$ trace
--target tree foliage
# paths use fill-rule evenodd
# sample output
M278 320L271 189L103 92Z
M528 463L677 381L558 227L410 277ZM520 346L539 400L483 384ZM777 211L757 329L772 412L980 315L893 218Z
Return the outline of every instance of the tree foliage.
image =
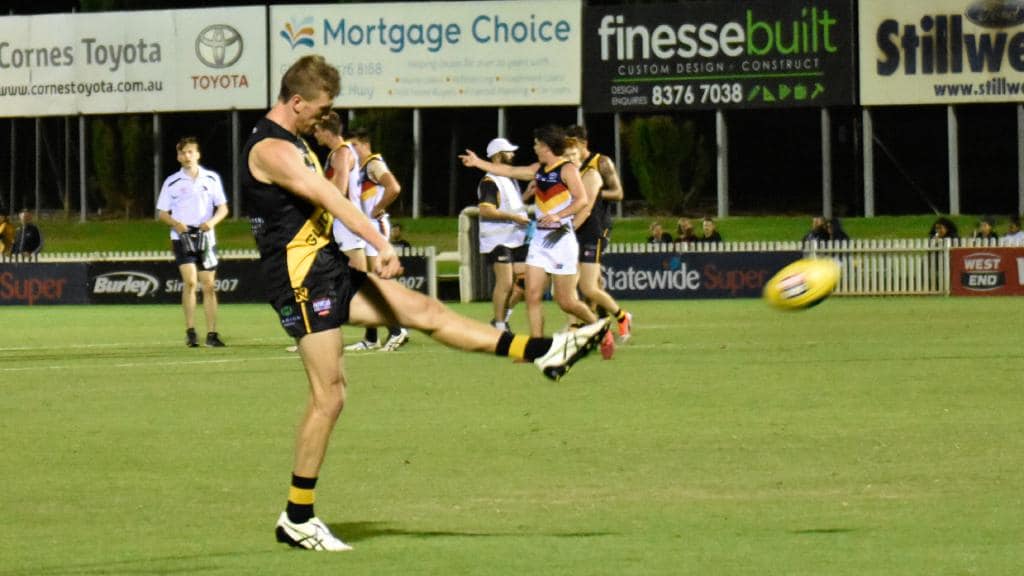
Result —
M710 182L711 156L708 152L705 140L693 120L685 120L680 124L671 116L636 117L627 127L626 138L631 166L639 188L650 209L660 212L683 213L695 196L706 190Z

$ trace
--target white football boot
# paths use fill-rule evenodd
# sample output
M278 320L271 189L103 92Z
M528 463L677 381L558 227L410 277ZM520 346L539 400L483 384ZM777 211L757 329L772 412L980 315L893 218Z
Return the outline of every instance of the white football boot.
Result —
M349 551L353 548L334 536L323 522L315 517L301 524L294 523L289 520L286 512L282 512L276 524L276 538L278 542L285 543L293 547L302 548L317 551Z
M609 329L611 318L605 318L577 329L553 334L551 347L546 354L533 361L546 377L556 381L566 374L575 363L584 357L599 344Z

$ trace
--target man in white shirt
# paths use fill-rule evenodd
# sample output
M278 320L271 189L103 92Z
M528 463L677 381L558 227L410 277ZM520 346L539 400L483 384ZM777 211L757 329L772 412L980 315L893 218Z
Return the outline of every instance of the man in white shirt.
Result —
M526 254L528 250L527 231L530 220L522 198L519 183L512 178L487 173L480 182L477 189L479 214L479 248L481 253L492 266L495 277L495 285L492 294L493 326L505 331L510 331L507 324L513 307L523 298ZM489 142L486 151L489 160L493 163L511 165L517 147L504 138L495 138Z
M1008 232L1001 239L1000 243L1002 246L1019 247L1024 246L1024 232L1021 231L1020 217L1016 215L1013 215L1009 217Z
M206 347L224 347L216 330L217 298L215 290L215 272L217 267L215 226L228 215L228 207L221 180L218 174L199 165L200 153L198 141L193 137L184 137L176 144L177 158L182 168L164 180L157 202L158 218L172 228L170 234L174 256L183 280L182 298L186 327L186 346L198 347L199 343L194 327L194 313L196 306L196 284L201 285L207 329Z

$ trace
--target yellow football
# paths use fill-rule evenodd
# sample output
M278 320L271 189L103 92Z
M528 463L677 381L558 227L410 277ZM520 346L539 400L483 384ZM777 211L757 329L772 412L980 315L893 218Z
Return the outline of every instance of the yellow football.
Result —
M801 310L817 305L830 295L834 290L840 277L840 268L835 260L824 259L802 259L792 263L782 269L765 284L762 297L773 307L783 310Z

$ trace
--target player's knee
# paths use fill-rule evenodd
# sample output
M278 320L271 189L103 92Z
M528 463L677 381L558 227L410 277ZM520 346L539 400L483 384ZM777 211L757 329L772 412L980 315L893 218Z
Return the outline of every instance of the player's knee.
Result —
M423 312L426 325L432 329L439 328L443 321L444 317L448 310L440 301L434 298L428 298L424 307Z
M538 304L542 301L543 295L543 291L538 289L527 289L525 295L525 299L528 304Z
M185 278L187 279L183 279L183 290L187 292L194 292L197 286L197 281L194 279L189 279Z
M333 421L339 417L344 407L346 398L345 387L342 380L340 378L328 385L323 386L313 397L313 405L315 410L324 417Z

